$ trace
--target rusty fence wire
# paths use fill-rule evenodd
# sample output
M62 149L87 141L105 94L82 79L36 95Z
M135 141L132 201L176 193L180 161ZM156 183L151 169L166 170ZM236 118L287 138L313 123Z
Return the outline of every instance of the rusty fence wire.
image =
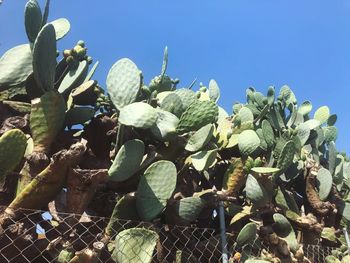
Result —
M66 253L72 253L81 257L79 261L70 262L117 262L112 255L120 253L117 246L113 245L113 241L118 233L124 230L134 228L142 228L154 231L158 239L156 245L151 251L152 255L146 256L147 251L139 251L138 247L134 245L134 256L139 258L133 258L131 262L142 262L142 257L152 258L152 262L222 262L222 251L219 230L208 228L199 228L165 225L123 220L118 220L114 226L115 234L109 239L110 243L104 241L103 234L110 218L62 213L55 214L53 219L51 214L44 211L22 209L16 212L16 218L7 224L0 234L0 262L30 263L53 262L65 262L62 256ZM333 248L310 245L304 245L304 253L313 262L325 262L325 257L331 254ZM264 251L268 251L269 247L257 240L251 247L253 255L258 256ZM228 234L227 238L228 242L230 262L237 251L233 249L233 237ZM128 239L124 242L127 246Z

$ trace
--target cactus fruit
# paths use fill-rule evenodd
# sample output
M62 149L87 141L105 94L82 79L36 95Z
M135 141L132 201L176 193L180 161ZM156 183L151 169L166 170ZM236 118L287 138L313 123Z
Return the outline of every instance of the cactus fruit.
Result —
M143 158L144 154L144 143L139 140L135 139L126 142L119 150L111 166L108 171L109 179L116 182L121 182L126 180L130 178L139 168Z
M117 109L120 110L125 106L132 103L136 100L139 91L141 87L141 75L140 71L137 67L129 58L124 58L119 60L113 65L108 74L106 82L108 92L110 96L112 102Z
M214 103L210 101L197 101L192 103L182 115L180 119L179 124L176 131L180 134L199 129L200 128L208 124L216 122L218 117L218 106Z
M147 129L155 125L156 125L157 119L158 119L158 115L157 110L148 104L141 102L137 102L127 105L120 110L119 120L120 123L127 126L131 126L139 128Z
M16 129L12 129L4 133L0 138L0 183L1 185L4 181L6 176L9 172L13 171L20 162L24 156L27 144L27 139L24 133L20 130Z
M116 237L115 240L115 244L116 248L112 254L112 259L120 263L139 263L137 262L150 263L153 257L153 252L156 246L159 237L157 233L151 230L146 229L142 228L132 228L121 231Z
M168 199L172 196L176 186L176 181L177 173L175 165L169 161L162 160L154 163L148 167L144 174L141 178L137 190L137 198L136 202L137 206L137 210L139 214L142 219L148 221L153 219L160 214L165 207Z
M41 89L45 91L49 91L53 89L54 85L55 78L56 64L56 40L55 31L53 25L47 23L40 31L34 43L33 50L33 69L34 75L36 82Z

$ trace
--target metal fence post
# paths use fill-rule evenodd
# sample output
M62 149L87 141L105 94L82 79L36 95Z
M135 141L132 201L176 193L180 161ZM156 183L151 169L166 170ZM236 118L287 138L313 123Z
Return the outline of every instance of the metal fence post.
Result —
M222 249L222 263L228 263L228 252L226 235L225 218L224 210L224 206L222 201L220 201L219 204L219 210L220 228L221 243Z

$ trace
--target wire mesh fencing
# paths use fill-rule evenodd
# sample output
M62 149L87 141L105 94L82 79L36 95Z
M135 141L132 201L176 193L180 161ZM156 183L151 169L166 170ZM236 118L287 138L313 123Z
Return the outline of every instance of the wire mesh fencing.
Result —
M123 220L119 220L114 223L113 234L107 241L104 237L105 230L110 218L60 213L53 215L44 211L22 209L16 212L16 218L6 224L0 235L0 262L32 263L51 262L136 262L181 262L222 262L222 249L220 239L220 233L219 229L161 225L161 223L151 223ZM325 262L325 257L331 254L332 248L318 246L304 245L304 254L314 263ZM116 236L127 229L145 229L157 235L154 245L144 244L146 237L137 234L132 240L126 235L116 243ZM251 255L260 256L263 251L268 251L269 247L258 240L251 246ZM234 248L234 236L228 233L227 237L230 262L239 262L232 259L237 252ZM65 261L74 255L73 259Z

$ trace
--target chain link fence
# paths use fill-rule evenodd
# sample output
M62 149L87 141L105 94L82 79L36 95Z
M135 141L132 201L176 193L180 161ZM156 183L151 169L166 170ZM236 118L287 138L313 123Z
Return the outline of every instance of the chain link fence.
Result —
M63 262L61 256L66 252L79 252L75 254L83 255L83 261L70 261L73 262L116 262L111 254L119 254L118 247L113 247L113 242L104 242L103 235L110 218L60 213L56 213L53 218L49 212L34 210L22 209L16 212L16 219L6 224L0 236L0 262L11 262L20 263ZM222 251L219 230L208 228L198 228L163 225L159 222L154 224L134 221L118 220L114 226L115 234L111 237L110 241L114 240L117 233L129 228L142 228L151 230L158 234L158 240L151 256L153 262L222 262ZM304 245L305 256L315 263L325 262L325 257L331 254L332 248L312 245ZM251 253L256 256L270 249L258 240L251 247ZM239 262L232 259L237 251L233 249L234 235L227 234L230 262ZM146 251L140 251L135 247L135 258L131 262L142 262L142 254ZM125 239L126 245L129 240Z

